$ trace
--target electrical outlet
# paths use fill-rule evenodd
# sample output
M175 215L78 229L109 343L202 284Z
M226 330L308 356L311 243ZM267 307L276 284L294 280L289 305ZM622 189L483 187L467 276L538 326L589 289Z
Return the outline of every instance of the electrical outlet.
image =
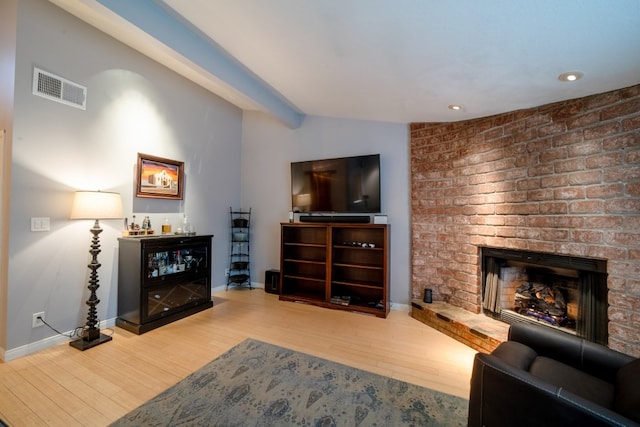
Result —
M34 313L32 316L32 328L35 328L44 325L45 316L45 312L37 312L39 313Z

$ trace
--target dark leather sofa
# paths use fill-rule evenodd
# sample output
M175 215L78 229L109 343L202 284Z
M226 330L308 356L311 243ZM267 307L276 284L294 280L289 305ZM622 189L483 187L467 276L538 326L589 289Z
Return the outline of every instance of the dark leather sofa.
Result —
M510 327L508 341L502 343L490 354L479 353L475 356L471 381L468 426L640 426L640 360L602 346L545 326L517 323Z

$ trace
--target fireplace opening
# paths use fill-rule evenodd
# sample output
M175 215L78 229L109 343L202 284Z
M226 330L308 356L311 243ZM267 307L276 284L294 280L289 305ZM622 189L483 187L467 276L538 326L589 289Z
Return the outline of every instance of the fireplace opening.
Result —
M521 321L545 325L586 339L590 341L606 345L608 340L608 317L606 260L485 247L481 248L482 270L482 308L485 315L510 323Z

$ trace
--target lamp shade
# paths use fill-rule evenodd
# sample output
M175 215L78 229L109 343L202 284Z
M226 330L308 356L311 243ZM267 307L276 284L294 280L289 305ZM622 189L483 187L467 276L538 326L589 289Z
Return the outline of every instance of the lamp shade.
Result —
M119 193L112 192L90 191L76 191L70 217L72 219L116 219L123 218L123 214L121 197Z
M311 205L311 194L307 193L302 193L304 194L299 194L294 196L295 207L300 208L305 208L304 211L308 210Z

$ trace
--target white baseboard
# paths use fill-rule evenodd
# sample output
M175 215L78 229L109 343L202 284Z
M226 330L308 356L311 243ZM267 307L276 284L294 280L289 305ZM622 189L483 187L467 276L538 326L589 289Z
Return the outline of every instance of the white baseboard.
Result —
M5 363L16 359L65 342L68 342L76 338L71 339L67 336L61 335L56 335L6 351L2 348L2 359ZM101 321L99 325L99 329L105 329L115 327L115 318L103 321ZM68 335L73 331L69 331L64 333Z
M410 304L405 304L390 302L390 310L399 311L403 311L408 313L412 310ZM212 293L223 291L227 289L226 285L221 285L212 288ZM264 289L264 284L260 283L252 282L252 287L255 289Z
M403 311L408 313L411 311L411 307L409 304L405 304L395 303L392 302L390 305L390 309L396 311Z
M56 335L12 349L8 351L0 347L0 360L7 362L39 351L72 340L68 336L60 335ZM395 303L391 302L390 310L410 312L410 305L406 304ZM115 327L115 318L101 321L99 325L100 329L105 329ZM224 291L226 288L226 284L212 288L212 292ZM264 289L264 284L252 282L252 287L255 289ZM68 335L71 331L65 333Z
M213 293L226 290L227 288L226 284L218 286L212 288L212 293ZM264 284L261 283L251 282L251 285L253 289L264 289ZM231 286L230 284L229 289L235 288L235 285ZM240 287L242 287L246 288L246 284Z

